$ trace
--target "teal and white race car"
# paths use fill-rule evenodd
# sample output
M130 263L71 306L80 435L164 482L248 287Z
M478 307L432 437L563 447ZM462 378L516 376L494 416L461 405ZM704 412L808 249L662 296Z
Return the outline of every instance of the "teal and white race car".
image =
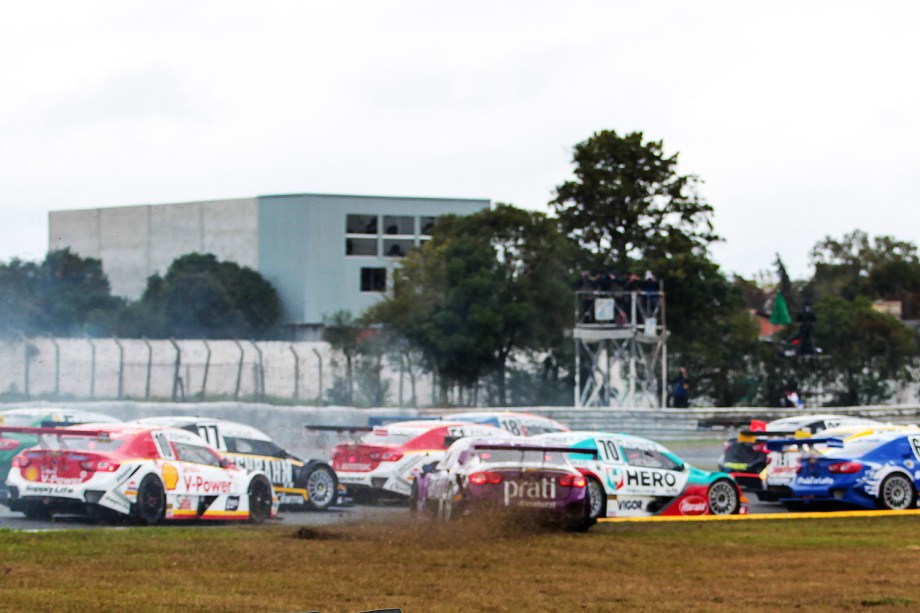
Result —
M583 448L591 453L580 454L569 453L569 461L586 477L590 504L590 515L595 518L614 517L637 517L659 515L681 516L747 514L748 510L747 502L733 478L728 473L704 471L687 464L662 445L650 440L633 435L591 431L576 431L541 435L531 439L568 447Z

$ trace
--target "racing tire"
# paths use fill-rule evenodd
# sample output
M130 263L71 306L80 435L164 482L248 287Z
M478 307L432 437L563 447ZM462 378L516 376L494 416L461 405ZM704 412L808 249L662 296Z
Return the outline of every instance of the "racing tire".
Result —
M272 488L270 483L266 477L258 474L250 483L248 489L249 511L249 523L260 524L270 518L273 504L272 495Z
M587 477L586 492L588 503L587 516L588 520L593 520L592 524L602 517L606 517L606 510L607 496L603 484L597 479L593 477Z
M307 506L312 510L317 511L325 511L329 509L336 500L338 484L336 475L332 468L324 464L319 464L314 467L307 476L305 482L305 486L308 496Z
M905 475L897 473L888 476L884 479L879 488L878 504L882 509L891 510L906 510L916 507L917 494L909 478Z
M707 497L710 515L732 515L738 513L740 506L740 499L737 488L734 483L727 479L719 479L709 486Z
M166 495L164 487L159 478L152 474L148 474L142 480L137 491L137 499L134 510L134 516L144 525L155 525L160 523L165 519L166 503Z
M48 506L40 502L33 503L30 503L25 506L22 511L28 520L39 520L46 521L52 519L52 513Z

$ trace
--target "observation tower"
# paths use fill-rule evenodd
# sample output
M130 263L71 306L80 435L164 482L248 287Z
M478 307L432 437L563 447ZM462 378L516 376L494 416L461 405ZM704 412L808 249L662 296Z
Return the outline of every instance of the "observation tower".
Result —
M667 336L665 297L662 285L657 292L616 290L610 291L580 290L576 292L576 321L573 334L575 342L575 407L667 407Z

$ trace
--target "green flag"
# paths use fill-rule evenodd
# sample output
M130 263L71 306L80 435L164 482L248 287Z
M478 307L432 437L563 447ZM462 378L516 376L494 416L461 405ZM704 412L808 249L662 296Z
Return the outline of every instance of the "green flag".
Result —
M769 322L774 325L786 325L792 323L785 300L781 292L777 292L775 297L772 311Z

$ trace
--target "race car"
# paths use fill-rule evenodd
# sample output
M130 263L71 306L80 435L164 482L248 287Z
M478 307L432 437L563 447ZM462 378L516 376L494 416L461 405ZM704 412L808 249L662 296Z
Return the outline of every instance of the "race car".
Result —
M823 454L815 454L801 457L796 477L791 484L792 496L780 501L799 506L841 505L873 509L905 510L917 508L917 492L920 485L920 431L884 431L845 442L838 438L815 439L811 442L827 444L828 450ZM780 449L791 441L781 440L766 442L770 449Z
M418 477L422 465L440 460L452 442L460 438L469 436L486 437L508 437L512 435L506 431L491 425L457 421L422 420L398 422L385 426L369 428L359 441L339 444L333 448L332 464L341 482L347 486L350 494L359 500L372 500L378 494L394 494L404 498L410 495L412 482Z
M340 504L345 496L345 488L339 486L336 474L328 463L314 459L304 461L281 448L265 433L250 426L231 421L190 416L171 416L138 419L135 423L176 427L198 434L237 465L252 470L264 471L271 480L282 508L305 508L317 511L327 510L334 504Z
M804 449L809 453L822 453L827 450L827 445L821 442L814 442L812 437L795 438L796 443L783 446L780 450L768 450L766 467L762 473L763 490L757 494L760 500L775 501L792 496L790 485L795 478ZM879 432L918 430L916 425L906 425L884 424L872 426L861 424L827 429L821 433L821 438L838 438L846 442Z
M705 471L688 465L662 445L650 440L633 435L588 431L570 432L537 436L529 440L550 443L562 446L584 449L586 453L568 453L569 461L586 476L591 518L616 517L637 517L657 515L719 515L744 514L748 512L747 500L732 477L727 473Z
M763 472L767 465L767 450L763 442L770 438L789 438L800 432L799 436L810 436L821 432L829 428L852 425L882 425L878 421L860 417L825 414L807 414L784 418L768 422L752 421L748 430L743 430L736 437L725 441L718 465L719 470L730 474L742 488L752 491L758 498L769 499L769 494L765 494L763 488Z
M96 423L119 423L118 419L98 413L87 411L52 407L34 408L29 407L16 409L0 412L0 426L41 427L61 427L91 422ZM0 433L0 503L5 498L7 493L5 483L13 457L22 450L36 445L39 441L38 435L13 432Z
M438 463L427 464L413 486L410 507L413 511L446 521L459 516L497 510L534 516L538 521L576 530L586 530L597 521L589 515L585 476L571 465L566 456L573 448L534 443L526 439L500 441L470 437L455 441Z
M96 423L59 429L50 428L0 427L0 432L39 435L39 445L15 455L7 481L9 496L6 502L11 510L22 512L29 518L47 518L58 513L81 513L102 518L130 517L144 524L154 525L167 520L234 520L258 523L276 515L278 506L271 482L265 473L236 466L196 434L181 429L135 424L100 424Z
M569 431L568 427L557 421L550 418L524 412L507 411L474 411L458 412L436 417L412 418L398 418L382 416L373 416L368 419L368 426L373 427L393 424L402 421L417 421L428 420L451 421L461 421L493 425L503 429L517 436L534 436L539 434Z
M550 418L524 412L510 411L474 411L472 412L460 412L447 415L442 418L446 420L467 421L492 425L503 429L516 436L535 436L541 434L570 431L568 427L561 423Z

